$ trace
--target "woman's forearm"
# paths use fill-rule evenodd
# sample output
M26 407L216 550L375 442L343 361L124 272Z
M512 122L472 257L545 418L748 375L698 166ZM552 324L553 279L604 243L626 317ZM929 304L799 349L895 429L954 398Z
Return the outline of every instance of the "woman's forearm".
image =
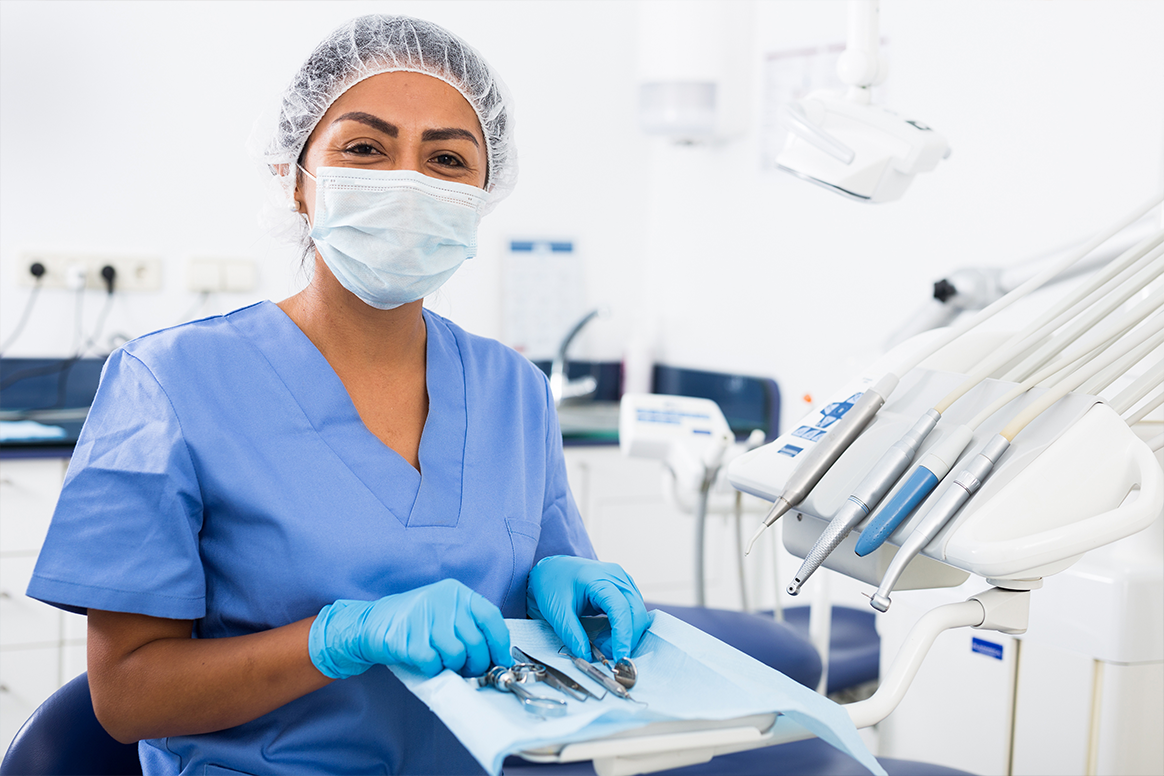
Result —
M143 615L89 610L88 669L94 708L101 725L118 741L130 742L142 739L205 733L233 727L257 718L332 681L317 670L308 655L308 634L314 618L308 618L276 629L237 637L209 639L191 639L191 622L150 617Z

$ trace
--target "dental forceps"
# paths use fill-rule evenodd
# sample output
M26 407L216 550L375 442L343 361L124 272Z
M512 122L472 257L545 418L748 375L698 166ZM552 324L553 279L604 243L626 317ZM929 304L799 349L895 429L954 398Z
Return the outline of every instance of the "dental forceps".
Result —
M495 666L477 681L479 685L491 686L503 692L509 692L516 696L526 711L543 718L563 716L567 713L567 704L563 701L534 694L522 685L529 681L540 681L539 676L546 676L544 668L536 664L518 663L511 667Z
M598 698L594 694L566 674L531 657L516 646L511 646L511 656L522 665L529 665L540 669L540 673L531 674L536 681L540 681L580 701L584 701L591 697Z

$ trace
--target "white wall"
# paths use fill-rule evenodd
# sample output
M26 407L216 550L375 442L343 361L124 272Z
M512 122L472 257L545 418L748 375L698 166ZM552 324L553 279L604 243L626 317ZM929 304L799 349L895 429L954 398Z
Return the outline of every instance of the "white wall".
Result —
M641 194L624 183L623 171L641 166L647 141L632 130L634 86L627 73L635 35L632 6L598 2L230 2L5 2L0 9L0 334L7 338L20 316L28 290L18 285L28 251L74 251L100 255L155 256L165 260L164 288L158 295L121 295L105 330L133 336L177 322L199 299L186 289L186 264L191 257L238 257L258 261L262 278L257 294L219 295L205 310L221 312L261 298L283 299L305 282L294 250L263 232L257 221L266 173L249 159L245 149L255 119L278 95L317 42L334 27L359 14L390 11L421 16L449 27L481 49L516 94L521 186L481 227L481 251L433 302L472 331L500 335L499 259L510 237L563 237L575 240L588 263L587 283L616 311L633 309L638 289L634 271L617 273L630 282L610 283L609 278L641 255ZM66 290L44 291L37 303L29 327L6 355L64 355L72 349L74 294ZM91 291L85 300L86 325L92 327L102 302L102 292ZM607 321L605 349L617 352L618 312Z
M616 359L635 330L654 329L656 352L667 363L774 376L785 390L786 416L800 414L802 394L826 395L873 358L885 337L927 296L932 281L961 266L1011 264L1094 231L1161 187L1164 172L1164 4L1155 0L947 0L882 0L882 29L893 68L883 92L889 106L917 117L949 137L954 154L935 171L920 177L899 203L861 206L759 166L761 67L765 53L844 39L845 3L808 0L754 3L736 44L750 52L753 107L744 137L720 147L677 147L637 130L635 66L640 15L631 2L7 2L0 4L0 339L12 332L25 303L22 252L31 250L155 256L166 260L162 293L119 298L105 330L132 336L176 322L198 301L185 287L185 264L195 256L250 258L261 266L257 293L215 297L204 311L223 311L259 298L281 299L303 283L294 252L265 235L255 220L262 196L262 173L245 156L251 124L326 31L360 12L404 12L442 22L480 48L503 75L517 97L522 177L516 193L481 225L482 250L432 303L472 331L501 334L500 260L510 237L572 237L586 262L588 300L612 307L580 343L580 355ZM64 355L72 347L74 298L69 291L45 291L12 355ZM87 294L85 316L90 327L102 302L100 292Z

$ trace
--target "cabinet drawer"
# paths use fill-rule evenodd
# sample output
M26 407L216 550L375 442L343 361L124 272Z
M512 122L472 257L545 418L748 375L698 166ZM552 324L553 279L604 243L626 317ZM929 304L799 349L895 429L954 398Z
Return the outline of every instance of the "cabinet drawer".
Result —
M42 459L0 459L0 553L37 552L42 544L58 498L67 464L67 459L46 458Z
M31 556L17 557L0 557L0 622L4 623L0 631L0 646L44 644L60 645L62 614L60 610L26 596L25 592L37 558Z

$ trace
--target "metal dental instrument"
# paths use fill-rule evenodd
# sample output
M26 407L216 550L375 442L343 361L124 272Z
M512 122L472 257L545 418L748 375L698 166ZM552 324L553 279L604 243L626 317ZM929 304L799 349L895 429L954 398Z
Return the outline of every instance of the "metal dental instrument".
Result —
M598 698L583 686L567 675L557 669L531 657L516 646L511 646L511 654L515 660L538 666L544 670L545 676L540 680L548 685L580 701L584 701L591 697Z
M891 374L883 377L875 384L864 391L854 405L823 439L810 451L793 472L780 495L745 549L745 555L749 554L760 535L788 510L800 503L869 423L898 383L897 377Z
M1065 357L1045 367L999 398L969 422L948 430L947 437L937 444L911 473L896 494L883 508L880 513L865 526L855 548L859 556L867 555L881 545L945 477L970 442L977 427L998 410L1047 379L1076 369L1099 355L1102 349L1119 337L1112 337L1109 341L1075 357Z
M623 699L632 700L626 688L622 685L611 675L605 673L592 664L573 655L569 655L572 662L590 678L612 693Z
M787 589L789 595L797 595L805 582L820 566L824 560L872 510L891 487L912 460L919 446L936 424L940 416L936 410L930 409L914 426L907 435L894 444L870 471L836 513L825 530L814 544Z
M592 650L592 655L611 671L617 682L628 689L632 688L637 680L637 668L629 657L620 659L612 665L591 637L590 642Z
M889 596L908 563L932 541L947 523L979 489L1016 436L1032 421L1061 398L1112 364L1120 362L1128 369L1164 342L1164 316L1158 313L1099 357L1053 385L1033 403L1019 412L999 434L991 438L980 453L972 459L902 544L889 566L876 593L871 598L871 605L879 611L886 612L891 603Z
M827 528L817 540L788 589L789 594L796 595L804 583L824 560L875 507L901 474L946 409L999 366L1019 353L1032 351L1052 331L1062 326L1065 335L1042 347L1042 359L1031 359L1036 368L1077 338L1161 272L1153 267L1153 260L1161 255L1164 232L1158 232L1123 253L1104 273L1094 292L1083 289L1070 295L980 363L973 374L918 421L910 432L891 448L873 468L835 515ZM909 481L899 491L892 508L884 509L874 525L866 526L857 549L858 555L866 555L878 547L934 488L969 443L972 434L960 427L949 434L946 441L930 453L929 459L911 473ZM1097 304L1101 291L1108 296ZM1094 309L1083 315L1083 310L1093 305Z
M868 390L832 431L819 442L794 471L785 487L744 551L747 555L761 533L791 508L803 500L829 469L864 429L884 404L900 381L896 374L888 373ZM897 373L906 374L935 352L1042 286L1048 281L1080 261L1105 242L1164 201L1164 194L1159 194L1139 206L1130 214L1098 234L1081 247L1071 252L1066 258L1047 268L965 321L949 328L946 333L930 344L923 352L916 354L910 362L898 367ZM935 407L939 413L947 409L947 405Z
M515 695L525 710L543 718L563 716L567 713L567 704L563 701L544 697L533 694L521 684L517 674L513 669L501 666L494 666L482 678L485 684Z
M942 480L968 444L977 426L1016 397L1031 389L1039 382L1075 364L1074 368L1059 377L1061 381L1082 373L1086 364L1108 350L1114 342L1164 303L1164 289L1138 305L1120 318L1107 323L1104 328L1091 332L1072 356L1067 356L1032 376L997 400L968 423L954 429L911 474L894 498L864 529L855 549L858 555L864 556L877 549ZM1116 362L1108 363L1121 372L1129 367ZM1081 384L1073 383L1070 390L1077 390Z
M613 670L616 680L625 687L629 689L633 687L637 681L637 668L630 657L626 657L615 662Z

